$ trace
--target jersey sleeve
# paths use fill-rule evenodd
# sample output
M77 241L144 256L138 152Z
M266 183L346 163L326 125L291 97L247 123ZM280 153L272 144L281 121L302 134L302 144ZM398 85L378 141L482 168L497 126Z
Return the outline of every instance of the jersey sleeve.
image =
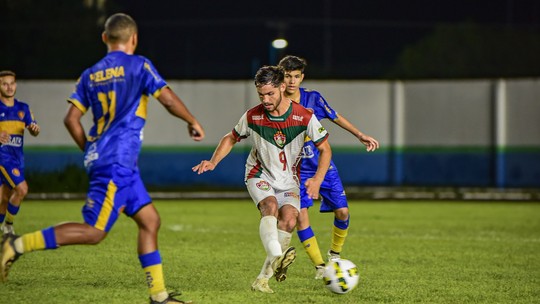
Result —
M88 74L87 70L80 76L75 85L75 89L69 97L67 101L72 104L79 109L82 113L86 113L90 106L90 102L85 96L87 80Z
M233 128L232 133L236 140L238 142L250 136L250 131L248 122L247 117L247 112L243 114L236 126Z
M26 112L27 112L25 116L25 126L28 126L33 123L36 123L34 116L29 106L26 106Z
M144 95L151 95L157 99L160 95L163 88L167 86L166 82L160 75L157 70L149 59L143 57L144 61L142 74L144 75L143 78L144 86L145 90Z
M309 122L307 127L306 132L309 137L317 147L319 145L322 143L327 139L329 135L327 131L321 124L317 118L313 115L312 115Z
M320 119L327 118L331 120L335 120L337 117L337 113L328 103L322 95L318 94L318 99L316 103L317 107L316 114Z

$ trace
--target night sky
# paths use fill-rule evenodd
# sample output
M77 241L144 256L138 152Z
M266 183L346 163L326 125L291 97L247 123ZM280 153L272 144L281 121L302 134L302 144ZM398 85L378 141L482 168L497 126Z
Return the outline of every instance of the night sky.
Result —
M438 25L454 26L470 23L499 30L509 29L526 30L540 35L540 0L437 0L427 1L364 0L258 1L217 1L203 0L193 1L171 0L138 1L128 0L107 0L105 6L99 13L103 17L120 11L129 14L138 22L140 40L137 52L151 59L165 77L183 79L232 79L251 78L257 68L265 64L275 64L283 55L292 54L307 58L310 78L384 78L406 48L413 46L431 34ZM66 42L73 38L69 30L83 24L81 18L88 15L88 11L62 12L55 15L56 9L44 15L30 10L40 10L34 4L23 7L28 1L22 0L16 3L18 10L7 10L7 33L26 27L38 38L44 30L48 36L32 40L26 33L6 36L8 48L11 43L18 46L10 52L0 50L0 54L11 59L9 67L20 71L24 76L42 78L72 78L74 73L104 55L105 49L98 34L93 33L73 46ZM270 42L278 36L289 40L288 48L279 51L271 48ZM102 21L92 21L96 33L102 30ZM62 38L50 37L63 31L67 33ZM71 62L61 52L69 49ZM55 68L38 66L48 63ZM56 0L58 7L66 1ZM13 14L29 14L29 16L13 16ZM9 1L0 5L10 7ZM94 5L99 1L85 1ZM62 49L53 51L54 46Z

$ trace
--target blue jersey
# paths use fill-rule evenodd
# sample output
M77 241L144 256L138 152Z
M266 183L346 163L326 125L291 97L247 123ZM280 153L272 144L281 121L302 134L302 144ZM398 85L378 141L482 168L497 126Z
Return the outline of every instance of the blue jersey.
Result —
M313 113L319 121L326 118L333 120L337 118L337 114L328 104L322 95L318 92L303 88L300 88L300 99L299 103ZM316 171L318 166L319 152L311 140L306 140L303 149L301 166L300 170L302 179L312 177ZM335 164L331 161L329 170L335 170Z
M15 98L13 106L7 106L2 102L0 102L0 131L6 131L10 136L10 141L5 144L0 144L0 164L9 162L18 166L22 166L24 161L23 151L24 135L25 128L30 124L35 122L33 115L29 107L26 103L19 101Z
M118 51L109 53L92 67L84 71L77 82L75 90L67 100L84 113L90 108L93 114L93 125L89 132L85 152L84 164L88 170L114 164L131 169L136 168L138 155L142 144L142 132L146 121L148 100L150 95L158 98L162 90L167 84L158 73L153 65L147 58Z

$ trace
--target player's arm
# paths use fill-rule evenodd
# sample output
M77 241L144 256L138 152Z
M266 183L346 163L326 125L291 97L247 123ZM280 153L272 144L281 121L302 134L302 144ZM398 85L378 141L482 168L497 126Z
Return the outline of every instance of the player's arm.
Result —
M221 139L212 156L210 160L204 160L199 164L193 167L192 170L196 173L201 174L207 171L211 171L215 169L219 162L228 155L237 141L232 132L229 132Z
M81 119L84 114L79 108L70 103L70 104L64 119L64 123L69 133L79 148L84 151L86 143L86 137L84 128L81 122Z
M338 114L337 113L337 117L332 121L337 125L346 130L352 134L361 142L366 146L368 152L374 151L379 148L379 142L375 139L365 134L359 130L349 121L344 117Z
M324 180L326 174L330 165L332 154L330 145L327 140L325 140L317 146L319 153L319 157L317 169L316 173L310 178L305 182L306 189L307 193L310 198L314 199L318 198L320 186Z
M188 123L188 129L189 135L193 140L197 141L201 141L205 136L204 130L197 120L190 112L185 105L181 99L175 94L173 90L168 87L165 87L157 99L166 109L170 114L183 120Z

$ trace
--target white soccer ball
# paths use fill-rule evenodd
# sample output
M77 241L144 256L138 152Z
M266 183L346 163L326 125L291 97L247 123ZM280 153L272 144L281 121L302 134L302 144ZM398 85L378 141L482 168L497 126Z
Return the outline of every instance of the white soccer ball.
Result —
M351 291L358 285L359 281L359 274L357 266L352 262L348 260L344 259L336 259L338 260L329 261L325 267L325 270L323 276L323 280L327 289L334 293L339 294L345 294Z

